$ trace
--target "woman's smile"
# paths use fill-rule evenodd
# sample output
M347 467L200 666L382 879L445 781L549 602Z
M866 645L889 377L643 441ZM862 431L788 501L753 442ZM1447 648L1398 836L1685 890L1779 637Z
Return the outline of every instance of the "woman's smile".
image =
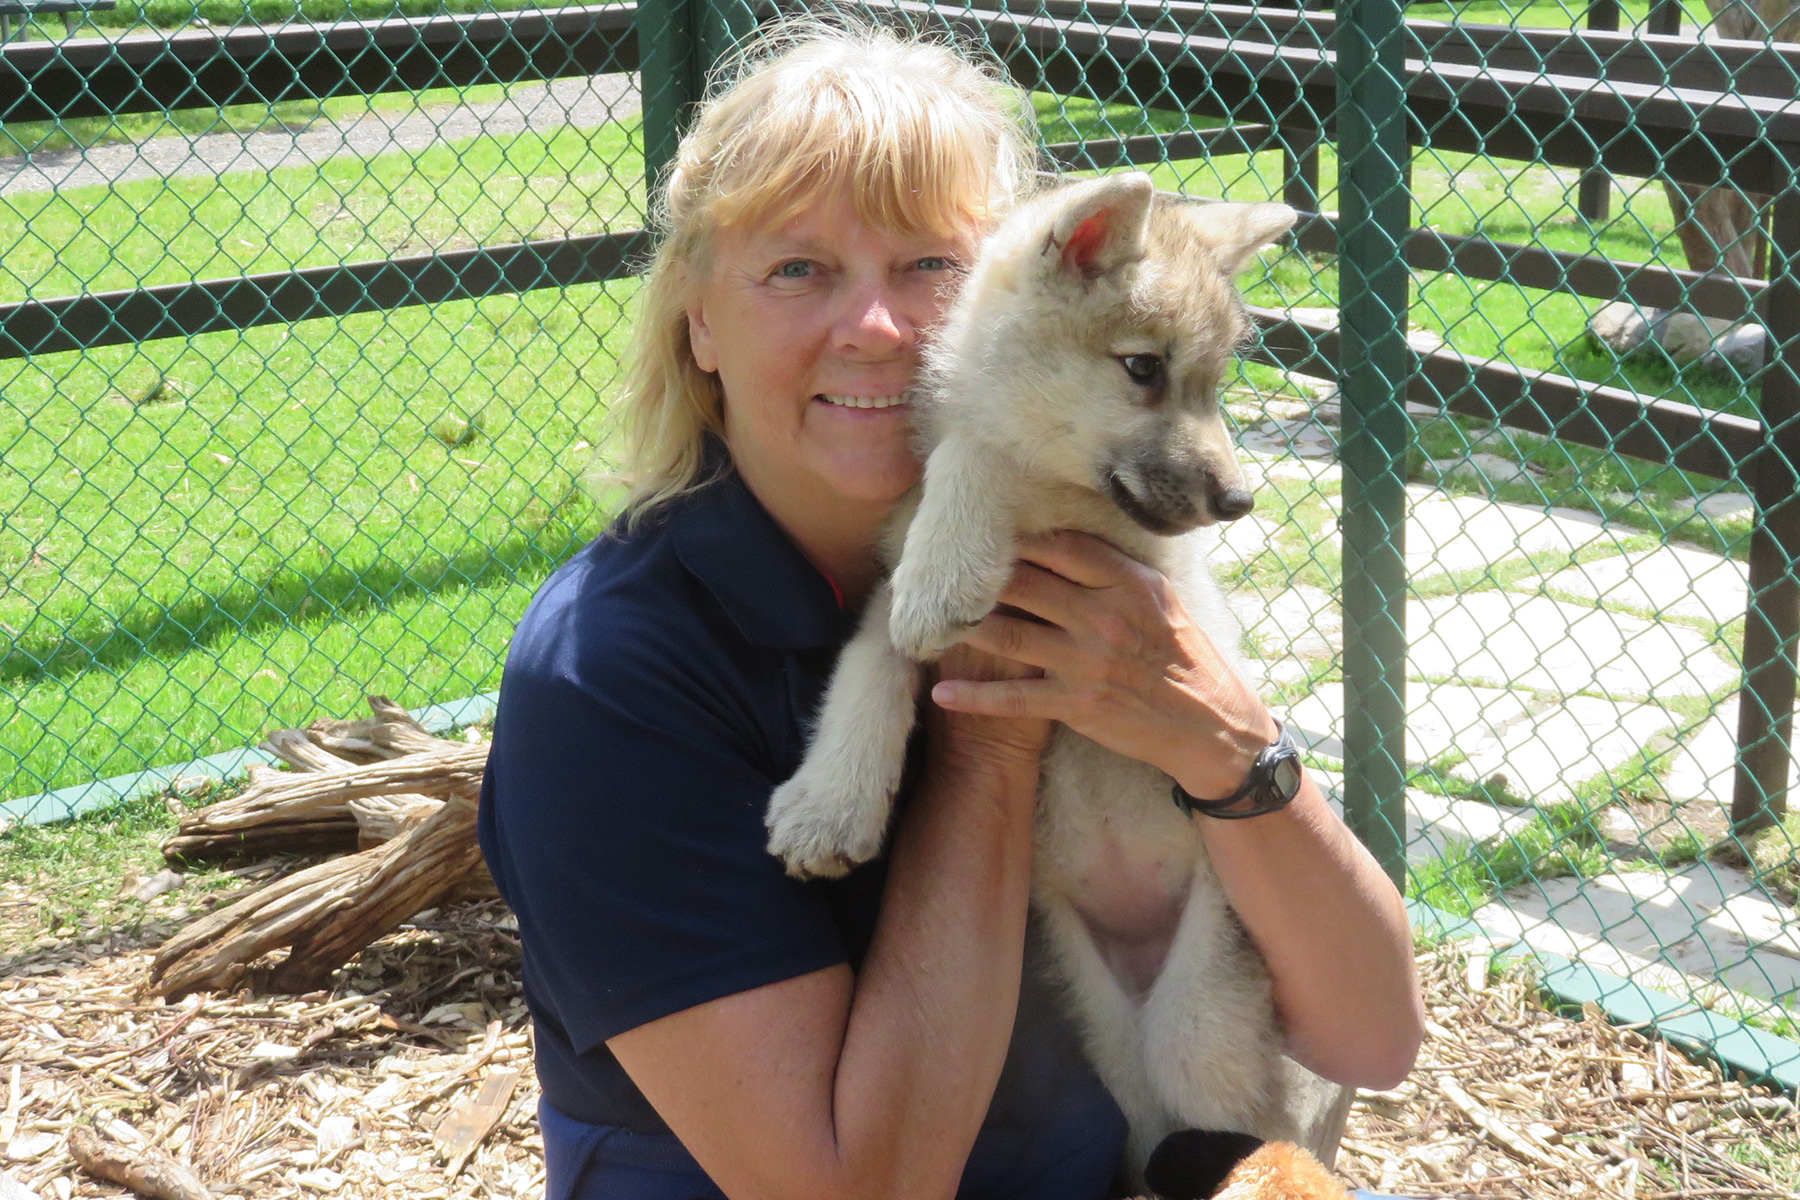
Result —
M885 411L903 408L907 402L907 396L902 393L891 395L844 395L824 394L818 395L813 399L834 408L868 411Z

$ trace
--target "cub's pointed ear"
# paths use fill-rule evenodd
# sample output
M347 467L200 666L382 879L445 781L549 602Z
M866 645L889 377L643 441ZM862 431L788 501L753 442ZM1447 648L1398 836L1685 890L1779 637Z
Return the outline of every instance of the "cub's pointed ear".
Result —
M1145 252L1146 231L1154 189L1150 176L1140 172L1128 172L1079 183L1056 194L1056 206L1044 253L1051 267L1088 281L1142 259Z
M1201 205L1193 210L1192 215L1202 239L1211 247L1223 273L1233 277L1245 268L1258 251L1271 244L1293 227L1298 215L1295 210L1284 204L1264 202L1260 203L1216 203Z

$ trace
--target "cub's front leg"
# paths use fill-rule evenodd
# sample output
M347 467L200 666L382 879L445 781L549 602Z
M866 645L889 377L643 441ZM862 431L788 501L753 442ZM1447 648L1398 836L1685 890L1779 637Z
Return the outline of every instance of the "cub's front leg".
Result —
M891 624L892 645L913 661L932 661L992 611L1010 574L1014 556L1014 498L1017 485L1016 466L1001 454L969 437L951 435L928 456L919 507L906 530L903 549L892 579L894 600Z
M790 874L800 878L842 876L853 866L879 854L904 769L907 740L915 720L918 665L896 652L889 638L890 589L885 584L873 595L857 633L842 652L821 708L815 733L798 772L774 791L766 816L770 852L784 861Z

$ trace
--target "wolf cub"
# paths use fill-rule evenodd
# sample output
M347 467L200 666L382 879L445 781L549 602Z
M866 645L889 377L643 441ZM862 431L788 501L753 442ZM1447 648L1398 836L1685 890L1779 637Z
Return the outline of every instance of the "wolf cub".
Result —
M774 793L767 817L771 849L797 877L835 876L879 853L900 779L923 663L933 659L991 611L1012 570L1017 537L1066 527L1088 531L1164 574L1221 650L1235 659L1242 634L1207 566L1217 523L1251 510L1217 397L1233 351L1250 329L1231 279L1258 251L1289 230L1296 213L1282 204L1188 204L1156 197L1149 176L1131 172L1066 186L1021 207L989 238L933 343L913 409L926 463L923 482L898 513L883 550L892 569L839 660L804 765ZM1167 1132L1184 1127L1293 1139L1291 1092L1301 1070L1283 1058L1266 968L1223 898L1194 819L1175 808L1168 776L1058 726L1043 757L1032 897L1092 1062L1129 1118L1134 1171Z

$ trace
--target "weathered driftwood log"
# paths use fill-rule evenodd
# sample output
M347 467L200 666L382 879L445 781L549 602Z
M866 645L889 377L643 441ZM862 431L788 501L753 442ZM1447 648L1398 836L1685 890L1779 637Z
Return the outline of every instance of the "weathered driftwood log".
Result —
M374 717L348 720L321 720L310 725L305 732L310 741L340 758L357 763L367 763L441 748L449 743L434 736L413 720L406 710L385 696L373 695L366 698Z
M125 1187L154 1200L211 1200L211 1193L195 1172L158 1148L151 1146L134 1149L101 1137L91 1125L75 1124L70 1127L67 1137L70 1153L83 1168L102 1179Z
M379 795L437 794L447 799L390 841L359 853L334 859L272 882L188 927L162 946L153 962L149 987L167 997L238 984L253 961L284 946L291 952L267 980L277 990L311 990L370 942L391 931L412 914L479 887L486 878L474 832L476 805L487 746L447 743L450 748L338 770L287 776L288 787L322 795L326 789L341 803Z
M333 970L415 913L454 900L496 895L475 839L475 812L487 746L435 738L386 697L369 697L372 718L317 722L305 729L272 733L262 746L294 769L288 772L260 768L244 793L184 816L176 833L162 844L170 860L242 855L247 852L358 849L351 853L273 881L189 926L161 948L152 966L150 987L167 996L239 984L257 959L285 948L289 953L261 982L280 990L305 990L322 985Z
M271 734L262 747L303 774L252 768L252 785L239 795L183 816L176 833L162 843L163 854L172 861L244 856L280 851L311 853L364 849L395 836L411 820L427 815L420 807L437 803L422 795L399 795L355 807L354 798L326 779L356 767L414 754L467 748L467 744L435 738L388 698L374 695L368 701L375 717L352 721L320 721L305 730L282 730ZM312 786L294 786L295 779L313 776Z

